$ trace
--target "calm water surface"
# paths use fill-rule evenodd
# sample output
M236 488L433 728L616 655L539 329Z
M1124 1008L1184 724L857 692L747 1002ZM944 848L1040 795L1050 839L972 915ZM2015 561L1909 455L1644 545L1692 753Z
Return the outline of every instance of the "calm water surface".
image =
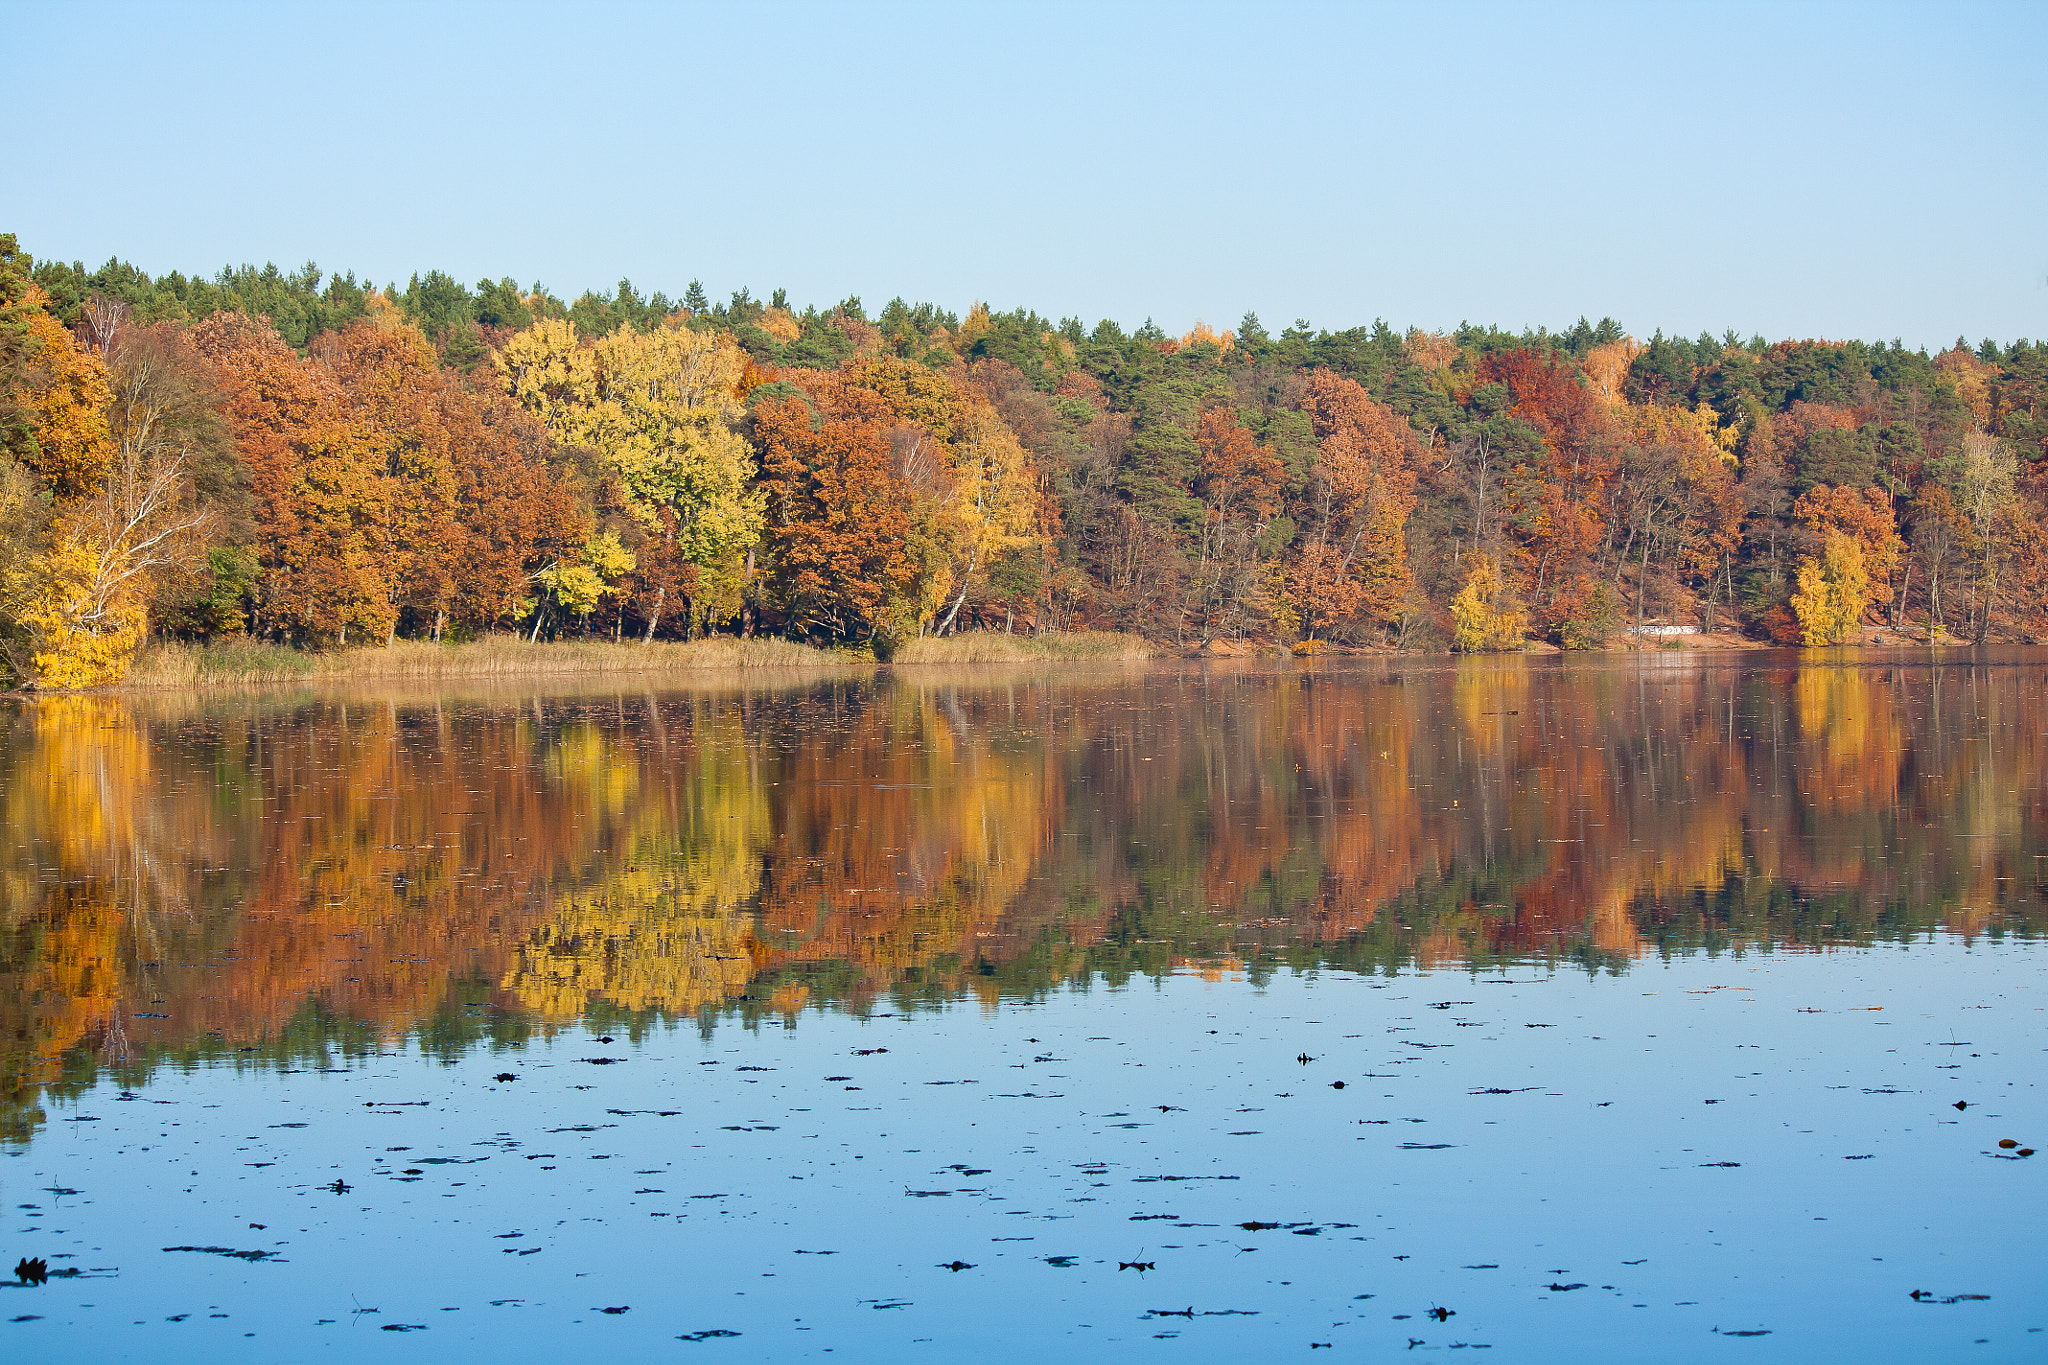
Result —
M0 1289L0 1359L534 1359L568 1350L691 1359L1221 1359L1469 1350L1515 1360L2048 1360L2043 1141L2048 651L1429 664L950 672L693 688L50 699L0 709L1 1257L45 1257L51 1282Z

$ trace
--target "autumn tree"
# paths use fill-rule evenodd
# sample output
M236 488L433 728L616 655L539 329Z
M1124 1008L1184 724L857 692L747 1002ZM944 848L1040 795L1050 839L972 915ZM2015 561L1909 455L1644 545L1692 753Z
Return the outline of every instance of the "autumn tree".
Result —
M255 629L304 641L390 640L404 623L438 638L451 618L474 630L509 624L534 607L533 575L582 544L587 530L567 491L544 463L542 430L510 401L471 389L442 368L421 333L386 310L372 310L372 317L322 341L317 358L299 358L262 322L224 313L193 329L194 342L213 362L252 499L258 572L252 593Z
M1968 520L1957 508L1947 487L1931 482L1920 489L1911 504L1910 521L1913 557L1921 567L1926 584L1924 595L1931 637L1947 630L1950 613L1959 606L1960 584L1956 581L1973 561L1976 548Z
M17 311L29 343L28 359L16 376L20 387L4 397L27 421L26 464L0 468L0 528L7 542L0 570L0 647L14 676L23 683L49 688L89 687L120 680L147 633L149 603L162 577L187 569L202 557L216 515L193 491L191 445L135 401L119 406L119 430L111 420L118 386L99 348L83 346L46 310L47 298L31 285ZM104 350L115 350L114 316L108 316ZM132 376L124 376L123 390L134 400Z
M1206 512L1197 536L1182 618L1183 629L1189 628L1188 616L1194 615L1193 628L1203 643L1219 632L1238 638L1272 613L1271 589L1274 572L1266 535L1281 507L1286 483L1285 470L1273 452L1257 444L1230 407L1216 406L1202 413L1196 439L1202 454L1202 470L1197 490Z
M1895 597L1894 580L1905 561L1905 542L1898 536L1892 501L1881 489L1817 485L1794 502L1791 515L1824 546L1830 535L1846 535L1857 547L1867 582L1864 598L1869 605L1891 604Z
M834 638L894 639L915 612L914 593L924 564L910 543L912 492L901 474L883 422L834 417L814 424L811 407L800 395L765 400L754 411L754 431L761 453L772 571L795 633L822 632Z
M1521 648L1527 627L1527 614L1493 556L1481 553L1471 556L1465 583L1450 604L1455 627L1454 647L1463 652L1498 652Z
M1503 385L1511 403L1505 412L1535 429L1542 444L1505 473L1504 511L1515 542L1515 574L1540 618L1547 620L1561 586L1579 582L1589 574L1593 555L1607 535L1607 483L1614 471L1618 452L1605 436L1606 413L1570 362L1554 354L1518 349L1488 354L1475 369L1475 383Z
M893 476L906 496L906 558L917 566L905 595L893 610L891 629L903 633L953 630L970 600L988 596L995 567L1035 548L1041 513L1037 477L1024 447L987 398L924 366L886 355L850 359L832 372L796 372L796 379L825 423L842 422L871 428L888 447Z
M648 610L658 616L670 584L698 599L681 604L681 620L720 621L737 612L745 556L761 534L764 510L751 452L732 424L740 413L739 392L748 361L729 336L670 324L641 333L624 327L586 346L571 322L545 319L511 339L495 358L498 374L513 399L540 418L559 443L592 451L624 492L626 508L642 535L663 541L649 562L679 561L693 570L665 580Z
M1393 620L1411 586L1404 529L1415 500L1415 477L1408 458L1413 435L1406 422L1352 380L1319 369L1305 383L1300 404L1310 418L1317 442L1316 456L1302 504L1300 538L1287 582L1287 601L1297 626L1308 637Z
M1978 431L1967 434L1957 462L1956 485L1958 508L1967 519L1979 550L1969 606L1975 621L1972 637L1981 643L1988 632L2003 563L2009 551L2012 517L2018 503L2018 459L2007 442Z
M1862 549L1850 535L1831 531L1824 536L1820 554L1803 558L1797 568L1797 586L1790 602L1801 627L1803 643L1809 646L1835 645L1853 641L1868 598L1869 581Z

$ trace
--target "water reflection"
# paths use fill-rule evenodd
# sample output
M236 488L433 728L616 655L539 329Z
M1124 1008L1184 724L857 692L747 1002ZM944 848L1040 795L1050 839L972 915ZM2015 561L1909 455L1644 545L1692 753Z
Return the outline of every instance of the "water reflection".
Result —
M47 698L0 711L0 780L11 844L0 878L0 1010L6 1035L0 1133L21 1141L41 1122L39 1095L207 1056L304 1067L411 1035L450 1052L591 1016L624 1029L653 1016L792 1014L811 1006L1036 995L1069 980L1221 967L1338 966L1370 972L1535 958L1617 970L1639 954L1897 941L1930 931L2031 934L2041 927L2043 652L1979 659L1867 656L1826 664L1702 665L1695 655L1605 666L1510 661L1410 667L1219 667L1061 674L906 674L749 689L353 697Z

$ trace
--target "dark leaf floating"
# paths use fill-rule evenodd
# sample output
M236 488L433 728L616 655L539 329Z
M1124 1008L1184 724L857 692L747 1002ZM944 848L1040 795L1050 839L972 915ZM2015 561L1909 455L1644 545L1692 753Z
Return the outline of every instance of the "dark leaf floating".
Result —
M1450 1316L1455 1316L1455 1311L1444 1307L1434 1306L1429 1310L1428 1315L1440 1322L1446 1322Z
M187 1245L161 1248L165 1252L187 1252L219 1255L254 1262L275 1257L276 1252L260 1250L242 1250L219 1246L195 1246Z
M1126 1270L1148 1271L1156 1268L1156 1262L1147 1261L1119 1262L1119 1271Z
M20 1284L25 1286L46 1284L49 1274L46 1261L40 1257L31 1258L25 1257L18 1260L14 1272Z
M1565 1283L1554 1282L1546 1287L1553 1292L1566 1292L1586 1288L1586 1284L1581 1282Z
M597 1310L608 1315L620 1315L630 1311L630 1305L613 1306L603 1307Z
M950 1262L940 1264L939 1268L945 1269L956 1273L962 1271L974 1268L973 1264L956 1259Z
M497 1074L492 1078L496 1082L511 1082L520 1079L516 1074L508 1072L502 1072Z
M697 1342L709 1339L738 1337L742 1334L736 1331L722 1329L708 1329L680 1335L676 1339L683 1341Z

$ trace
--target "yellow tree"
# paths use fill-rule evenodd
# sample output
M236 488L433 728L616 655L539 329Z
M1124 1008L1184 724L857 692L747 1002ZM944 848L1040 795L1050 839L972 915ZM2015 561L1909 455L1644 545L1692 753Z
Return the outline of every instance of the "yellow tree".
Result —
M1821 556L1805 556L1798 566L1791 604L1801 628L1803 642L1809 646L1841 644L1852 639L1867 602L1869 582L1863 551L1854 538L1840 532L1830 532L1825 536Z
M936 629L938 634L948 633L973 587L986 576L987 568L1006 551L1033 544L1037 509L1036 491L1024 449L991 405L977 401L967 401L948 451L952 488L942 506L941 519L947 530L951 564L952 605Z
M28 458L60 505L76 502L97 486L113 458L113 443L107 413L115 395L103 358L76 343L69 331L45 310L47 297L32 289L27 324L35 349L29 386L19 398L35 434L35 452Z
M1868 585L1865 592L1865 604L1889 604L1894 598L1892 579L1904 560L1905 544L1898 534L1891 498L1881 489L1817 485L1793 503L1793 517L1824 542L1835 533L1849 538L1858 548Z
M555 562L535 575L535 581L565 611L585 621L603 600L617 592L616 581L636 567L635 558L614 532L604 531L590 538L573 560ZM537 639L545 613L536 611L533 638Z
M27 481L11 472L0 497L14 534L0 589L0 609L16 628L5 644L11 669L25 682L50 689L95 686L120 680L146 634L148 601L158 572L189 564L204 553L203 537L215 518L191 496L191 450L129 404L119 434L109 424L116 391L104 361L42 310L40 296L28 324L38 346L33 382L20 400L37 438L32 460L48 493L48 510Z
M1492 555L1472 554L1467 579L1451 605L1455 631L1454 646L1462 652L1497 652L1519 648L1527 629L1527 615Z
M1623 383L1635 358L1644 349L1631 336L1620 341L1605 343L1591 348L1581 364L1596 393L1607 403L1623 403Z
M495 360L501 378L513 398L541 418L558 442L594 451L625 493L629 513L646 528L673 537L677 556L712 577L735 577L739 560L759 537L764 521L764 501L754 484L755 464L747 444L730 426L739 411L736 393L747 362L730 337L671 324L643 334L623 328L589 346L580 345L572 323L545 319L511 339Z

